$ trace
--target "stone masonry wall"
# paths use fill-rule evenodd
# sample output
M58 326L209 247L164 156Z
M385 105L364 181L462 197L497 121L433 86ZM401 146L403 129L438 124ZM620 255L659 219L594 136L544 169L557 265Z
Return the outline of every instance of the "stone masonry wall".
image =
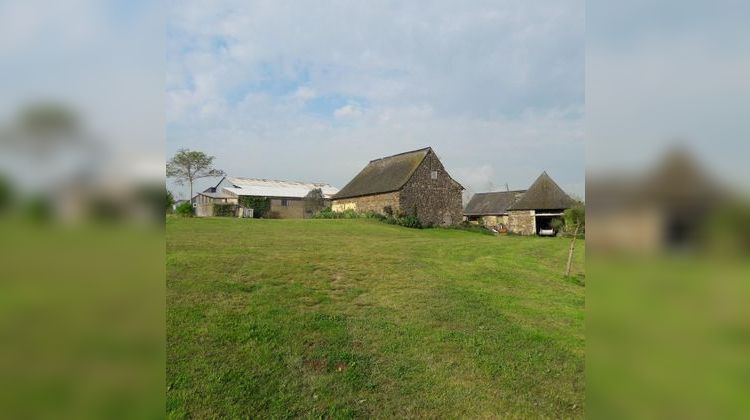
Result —
M510 211L508 218L508 230L512 233L524 235L533 235L536 233L535 216L534 210L525 210L521 211Z
M360 212L365 212L372 211L380 214L384 214L383 208L390 205L396 215L399 211L399 200L400 192L394 192L360 197L348 198L337 200L333 200L332 209L334 211L342 211L350 209Z
M446 226L458 224L463 220L463 211L460 185L453 181L435 154L431 152L423 161L401 191L400 202L400 208L403 213L409 215L415 215L423 225ZM432 179L432 171L437 171L437 179Z

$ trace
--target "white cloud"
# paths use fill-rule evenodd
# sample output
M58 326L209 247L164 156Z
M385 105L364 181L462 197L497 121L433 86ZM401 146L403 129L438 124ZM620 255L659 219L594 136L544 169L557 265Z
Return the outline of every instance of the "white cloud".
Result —
M361 109L357 106L353 104L348 104L339 108L334 111L334 116L337 118L349 118L358 117L362 115Z
M168 152L187 146L215 154L224 170L247 176L321 180L341 186L371 158L432 145L451 170L464 171L468 184L494 182L524 188L545 168L563 187L583 184L583 125L584 9L582 1L525 2L518 0L467 2L436 1L428 8L409 2L368 3L366 7L347 2L330 2L315 7L291 6L281 2L187 2L171 9L168 33L168 96ZM474 167L493 169L482 177L471 171Z

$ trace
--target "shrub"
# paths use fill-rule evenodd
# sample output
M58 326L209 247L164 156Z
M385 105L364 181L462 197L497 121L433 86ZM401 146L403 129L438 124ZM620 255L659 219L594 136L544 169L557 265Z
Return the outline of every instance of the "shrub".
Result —
M384 215L373 211L369 211L364 213L358 212L352 209L348 209L340 212L334 211L329 207L314 215L313 218L318 219L345 219L368 218L378 220L387 223L405 227L421 229L423 227L416 216L409 215L391 216Z
M194 214L194 209L192 205L189 201L188 201L181 204L175 209L175 213L183 217L192 217Z
M260 218L267 217L270 210L271 204L271 199L266 197L244 196L240 196L238 201L240 206L253 209L253 218Z
M306 215L313 215L318 212L325 208L325 199L322 192L322 189L318 188L314 188L304 197L303 201L304 211Z
M489 229L483 225L476 224L466 221L464 221L457 225L446 227L448 229L460 230L470 232L479 233L487 235L496 235L497 233Z
M166 190L166 208L165 208L167 212L171 212L175 201L173 195L170 190Z
M411 228L421 229L422 225L418 218L412 215L408 215L400 218L395 218L397 224L404 227Z
M377 213L373 211L368 211L365 216L368 218L375 219L381 221L386 221L388 217L384 215Z
M234 204L214 203L213 206L213 215L219 217L231 217L235 216L236 207Z
M353 219L358 218L367 217L366 214L359 213L352 209L348 209L341 212L333 211L329 206L314 215L313 218L318 219Z

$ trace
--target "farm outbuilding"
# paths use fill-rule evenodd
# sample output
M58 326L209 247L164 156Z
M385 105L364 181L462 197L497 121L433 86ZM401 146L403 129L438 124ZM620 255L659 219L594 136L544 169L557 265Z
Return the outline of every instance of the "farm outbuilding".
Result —
M381 214L409 215L417 217L422 224L427 226L434 225L445 226L459 223L462 219L461 185L450 176L431 147L421 149L372 160L345 186L332 197L334 211L342 211L350 209L360 212L370 211Z
M509 191L478 193L474 194L464 209L464 215L469 222L477 222L489 228L499 231L507 231L509 215L508 208L518 200L525 192L525 190L517 190L513 191Z
M256 216L275 218L307 218L312 216L315 210L310 208L306 199L314 190L320 190L323 202L321 206L329 206L331 196L336 193L338 189L326 183L313 183L237 177L223 177L217 185L197 194L194 203L197 215L204 216L213 216L213 204L233 204L237 207L235 211L241 207L243 201L241 197L251 197L268 201L269 207L265 215L255 210Z
M555 234L552 220L561 218L565 210L574 206L576 202L558 186L547 173L543 172L527 190L520 190L500 192L478 193L474 195L467 205L464 211L464 216L470 221L480 222L486 226L499 230L523 235L546 234Z

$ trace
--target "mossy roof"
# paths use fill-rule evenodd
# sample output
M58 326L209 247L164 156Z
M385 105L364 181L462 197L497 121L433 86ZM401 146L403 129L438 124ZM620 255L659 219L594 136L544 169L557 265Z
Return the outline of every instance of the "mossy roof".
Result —
M546 172L543 172L529 188L521 198L508 208L508 210L549 210L566 209L572 207L576 202L566 194L552 179Z
M358 174L335 195L333 199L349 198L398 191L404 186L428 154L432 152L431 147L398 154L370 161Z
M507 213L507 209L514 203L522 197L526 190L516 190L514 191L490 192L474 194L464 210L464 214L470 216L497 215L501 215Z

